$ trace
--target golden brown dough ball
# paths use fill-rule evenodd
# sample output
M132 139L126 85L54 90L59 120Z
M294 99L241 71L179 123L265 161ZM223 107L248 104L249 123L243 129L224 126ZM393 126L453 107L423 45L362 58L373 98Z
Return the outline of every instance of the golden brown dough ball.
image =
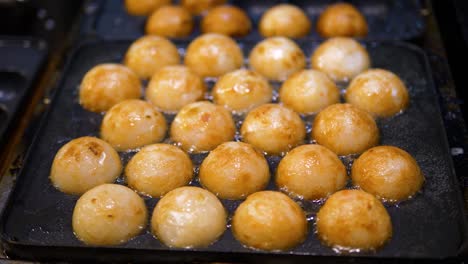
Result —
M384 200L395 202L407 199L416 194L421 188L424 181L424 177L417 163L413 157L405 151L396 147L390 146L379 146L370 149L363 153L358 159L354 161L352 168L352 174L353 184L361 188L365 191L375 195Z
M244 69L240 69L224 75L217 81L212 91L213 97L213 101L217 104L222 105L231 111L244 112L263 104L270 102L272 99L273 89L265 78L259 74L250 70Z
M249 112L244 121L241 128L241 133L243 141L249 143L263 151L267 152L269 154L281 154L288 151L298 145L302 143L305 137L305 125L299 115L292 110L283 106L276 104L264 104Z
M138 99L141 95L141 84L137 75L131 70L123 65L115 64L101 64L94 67L85 74L80 86L80 104L87 110L95 112L102 112L107 110L117 103L127 99Z
M184 106L179 112L172 123L170 132L172 140L180 144L183 149L190 152L198 153L212 150L222 143L233 140L236 128L234 122L230 113L221 106L216 105L206 101L197 102Z
M195 15L199 15L206 12L212 8L226 3L226 0L181 0L181 5L188 9L191 13Z
M148 15L155 10L164 5L170 4L172 0L125 0L125 7L128 13L132 15L138 15L143 16Z
M157 204L154 210L151 221L152 227L152 231L157 237L161 241L169 247L184 248L195 248L206 247L215 242L225 231L227 222L227 214L222 204L215 195L204 189L190 186L191 187L181 187L174 190L165 195Z
M112 107L104 116L101 126L101 138L110 143L116 150L121 151L135 149L150 144L162 141L165 136L167 129L167 124L165 118L154 106L147 102L140 100L126 100Z
M347 179L347 173L345 167L336 154L324 147L319 145L303 145L294 149L285 156L279 163L276 174L276 183L279 188L293 197L301 198L309 200L313 200L325 198L329 195L345 187Z
M158 36L144 36L133 42L125 54L124 63L127 67L131 68L140 78L147 79L151 77L155 72L165 66L172 65L176 65L180 63L180 57L176 46L171 42L165 38Z
M157 71L152 77L148 85L146 92L146 98L161 110L171 112L180 110L184 106L190 103L203 99L206 92L206 87L201 77L200 77L187 67L180 65L175 66L167 66Z
M155 197L159 197L176 188L186 185L191 181L193 173L193 167L192 162L187 154L175 146L167 144L153 144L142 148L136 155L131 158L125 170L125 174L128 186L143 194Z
M358 42L352 38L336 37L337 38L332 38L322 43L313 53L311 59L311 68L322 71L335 81L348 81L352 79L360 73L366 70L370 67L370 59L367 50Z
M226 5L224 6L219 6L210 10L206 16L202 19L201 24L201 31L204 33L217 33L230 36L237 37L241 37L246 35L250 32L252 25L250 19L246 13L241 9L237 7L233 6Z
M379 69L372 69L359 74L351 83L347 89L345 95L345 99L348 103L352 104L373 114L380 117L388 117L396 114L406 109L409 103L409 98L408 91L405 85L399 77L390 71Z
M146 34L151 35L157 35L170 38L177 38L188 37L191 33L193 29L193 24L194 24L192 16L186 9L180 6L164 6L154 11L148 19L146 23L145 30Z
M326 245L344 250L351 250L355 249L368 250L376 249L382 246L385 242L389 240L392 234L392 225L390 217L387 211L380 201L372 195L360 190L342 190L330 196L318 213L316 224L318 236Z
M368 26L365 18L357 8L352 5L348 3L337 3L327 7L321 14L318 19L317 24L317 32L323 37L337 37L341 36L352 37L365 37L368 33Z
M73 230L78 239L89 245L115 245L124 243L136 236L146 227L147 221L147 210L143 199L137 195L134 191L124 186L116 184L104 184L93 188L81 196L74 207L72 222Z
M283 37L272 37L262 41L256 45L250 53L249 58L250 67L255 71L272 80L283 81L287 79L292 74L306 67L306 59L304 53L294 41Z
M185 58L185 64L197 74L203 77L217 77L241 67L243 63L243 54L240 48L234 40L227 36L215 33L208 33L210 34L205 34L198 37L189 44Z
M299 113L306 114L315 113L332 104L339 103L340 99L340 91L333 81L324 73L314 70L303 70L296 73L289 77L282 85L279 93L280 101L286 106Z
M307 221L303 210L290 198L286 195L279 192L269 191L261 191L248 196L246 200L238 206L234 214L232 222L232 231L236 239L246 246L257 249L266 250L286 250L294 247L301 243L306 237L308 230Z
M262 36L266 37L281 36L293 38L298 38L306 36L310 31L311 27L311 23L309 19L305 13L298 7L294 5L290 4L279 4L267 10L262 16L259 23L259 31Z
M122 166L120 158L117 152L106 142L100 139L93 137L82 137L73 140L62 146L56 154L53 161L51 171L50 178L54 186L61 191L70 194L82 194L92 188L101 184L114 182L120 174L122 170Z
M206 188L211 191L219 197L225 199L242 199L255 192L264 189L268 183L270 178L269 167L267 162L262 153L249 144L241 142L227 142L220 145L209 154L201 164L199 175L201 184Z
M316 117L313 124L312 133L312 138L316 140L318 144L323 145L339 155L346 155L360 153L378 144L379 140L379 130L372 116L367 112L349 104L334 104L321 111Z

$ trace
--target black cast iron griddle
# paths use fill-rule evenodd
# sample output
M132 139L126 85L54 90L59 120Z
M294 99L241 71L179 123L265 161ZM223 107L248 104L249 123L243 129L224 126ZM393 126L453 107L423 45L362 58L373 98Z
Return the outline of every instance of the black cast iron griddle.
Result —
M413 39L420 36L424 32L425 22L421 13L422 3L418 0L351 0L346 2L353 4L362 12L369 24L369 33L366 38L370 40L400 40ZM146 17L129 15L125 10L123 0L91 0L85 6L81 30L83 35L100 37L106 39L128 39L143 36L146 21ZM261 0L257 1L239 0L226 1L245 10L252 22L252 32L246 36L237 39L242 40L257 40L262 38L257 29L261 16L269 8L280 3L288 3L296 5L303 9L312 22L311 32L306 38L317 40L321 39L316 30L317 19L321 12L329 5L338 2L334 0ZM194 31L186 39L192 39L201 34L200 25L201 17L197 16L194 20Z
M41 70L48 52L45 42L34 39L24 38L18 38L14 39L8 38L0 38L0 146L8 141L8 134L16 121L17 116L23 109L28 97L34 87L36 79Z
M381 133L381 143L400 147L412 154L420 165L426 179L423 190L415 198L396 205L386 205L393 222L394 234L389 243L376 252L350 253L339 254L321 244L314 233L314 217L321 204L301 202L310 219L309 224L310 231L305 242L292 250L283 252L264 252L247 249L235 240L229 228L217 242L205 249L170 249L154 238L147 227L141 235L123 245L110 247L99 247L87 246L75 238L71 225L72 210L79 196L67 195L55 189L49 181L49 173L54 156L60 147L72 139L87 135L98 136L102 115L86 111L78 103L78 90L80 81L88 70L100 63L121 61L131 41L114 41L110 42L93 42L81 46L70 59L57 92L37 134L3 215L1 225L1 236L7 254L12 257L37 260L102 261L134 262L143 261L260 261L264 262L293 261L314 261L335 263L339 261L358 258L357 262L403 259L448 259L457 257L465 235L465 222L460 189L454 172L431 74L424 53L414 46L398 42L366 43L374 67L388 69L399 75L408 86L411 98L411 105L403 114L390 118L377 120ZM304 41L299 43L309 57L317 42ZM225 206L231 215L240 202L223 200ZM145 197L150 215L158 199ZM268 157L273 175L280 157ZM255 43L243 42L241 45L246 55ZM192 155L195 165L200 164L205 155ZM125 165L133 154L120 154ZM182 54L188 42L177 42ZM271 182L268 189L276 189ZM310 129L310 118L305 118ZM195 179L191 185L199 185ZM119 183L124 184L120 178Z

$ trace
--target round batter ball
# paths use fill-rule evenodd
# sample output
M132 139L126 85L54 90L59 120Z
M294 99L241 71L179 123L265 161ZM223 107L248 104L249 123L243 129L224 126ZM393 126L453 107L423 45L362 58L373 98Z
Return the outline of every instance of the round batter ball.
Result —
M104 184L93 188L81 196L75 205L72 218L72 222L73 230L78 239L89 245L115 245L124 243L136 236L147 226L147 210L144 202L142 198L129 188L118 184Z
M217 81L212 91L213 97L213 101L217 104L223 105L225 107L229 110L241 113L249 110L263 104L270 102L272 99L273 89L265 78L259 74L253 71L245 69L240 69L224 75Z
M70 194L82 194L92 188L101 184L114 182L120 174L122 170L122 166L120 158L117 152L106 142L100 139L93 137L80 137L69 142L60 148L56 154L53 161L50 174L50 178L54 186L61 191Z
M379 140L379 130L372 116L367 112L349 104L334 104L321 111L316 117L313 124L312 133L312 138L316 140L318 144L323 145L339 155L345 155L361 153L370 148L378 144Z
M370 67L370 59L367 50L358 42L352 38L336 37L337 38L332 38L322 43L314 52L311 58L311 68L324 72L335 81L348 81L352 79L360 73L366 70Z
M379 198L387 201L396 202L408 199L416 194L421 188L424 182L424 177L417 163L413 157L405 151L399 148L391 146L379 146L370 149L363 153L358 159L354 161L352 168L352 176L353 184L361 188L365 191L375 195Z
M226 0L181 0L181 5L188 9L191 13L195 15L199 15L206 12L212 8L226 3Z
M274 155L283 154L303 142L305 137L305 128L304 123L299 115L292 110L283 106L276 104L264 104L249 112L242 125L241 130L242 140L253 145L266 153Z
M262 36L266 37L281 36L293 38L298 38L303 37L309 34L311 27L311 23L309 19L305 13L298 7L294 5L290 4L279 4L267 10L262 16L259 23L259 31Z
M356 249L365 250L372 250L381 247L385 242L389 240L392 234L392 225L390 217L387 211L380 201L372 195L360 190L342 190L330 196L318 213L316 223L318 237L327 245L342 250L352 250Z
M243 141L249 143L263 151L269 154L281 154L288 151L303 142L305 137L305 126L299 115L292 110L283 106L276 104L264 104L249 112L244 121L241 128L241 133Z
M232 231L236 239L246 246L257 249L266 250L286 250L296 246L305 240L308 231L307 222L304 212L293 200L283 193L271 191L261 191L248 196L246 200L236 209L232 222Z
M285 156L279 163L276 174L276 185L283 191L296 198L302 198L308 200L315 200L325 198L331 194L341 189L346 185L347 179L347 173L345 167L336 154L324 147L319 145L303 145L294 149Z
M159 70L154 74L149 83L146 92L146 98L160 109L164 111L172 112L180 110L184 106L190 103L203 99L206 92L206 87L201 77L200 77L187 67L180 65L175 66L167 66Z
M176 188L186 185L191 181L193 173L193 167L192 162L187 154L175 146L167 144L153 144L142 148L129 162L125 170L125 174L128 186L143 194L155 197L159 197Z
M388 117L396 114L406 109L409 103L409 98L408 91L405 85L399 77L390 71L379 69L372 69L359 74L351 83L347 89L345 95L345 101L367 111L379 117Z
M153 234L161 241L169 247L184 248L195 248L206 247L215 242L225 231L227 222L227 214L222 204L215 195L204 189L190 186L191 187L181 187L174 190L165 195L157 204L154 210L151 221Z
M233 140L236 128L234 122L230 113L221 106L213 104L204 100L203 102L197 102L187 105L181 109L175 118L171 126L171 132L170 132L172 140L178 143L186 151L197 153L204 152L212 150L222 143Z
M148 79L158 70L165 66L172 65L176 65L180 63L180 57L176 46L164 37L156 36L144 36L132 43L125 55L124 64L130 68L142 79Z
M193 24L194 24L192 16L189 11L182 7L178 6L168 5L169 6L164 6L154 11L148 19L145 28L146 34L151 35L157 35L165 37L173 38L177 38L188 37L191 33L193 29Z
M264 189L268 183L270 178L269 167L267 162L262 153L249 144L238 142L227 142L220 145L209 154L204 160L201 165L199 175L201 184L219 197L225 199L242 199L255 192Z
M137 99L141 97L141 84L137 75L131 70L123 65L115 64L101 64L94 67L86 73L81 83L79 92L80 100L80 104L86 109L93 112L102 112L107 110L117 103L127 99Z
M281 87L279 94L280 101L286 106L299 113L306 114L311 114L319 111L332 104L339 103L340 99L340 91L333 81L325 74L319 71L313 70L303 70L296 73L286 80Z
M243 54L240 48L234 40L227 36L215 33L208 33L210 34L205 34L198 37L189 44L185 58L185 64L197 74L203 77L217 77L241 67L243 63Z
M365 37L368 33L368 25L365 18L357 8L352 5L348 3L338 3L328 6L319 17L317 23L317 32L323 37L337 37L341 36L350 37Z
M201 31L204 33L217 33L230 36L237 37L241 37L246 35L250 32L252 25L250 19L246 13L241 9L237 7L233 6L226 5L224 6L219 6L210 10L206 16L202 19L201 24Z
M125 0L125 7L128 13L132 15L136 15L143 16L148 15L155 10L164 5L170 4L172 0Z
M294 41L283 37L272 37L264 40L257 44L250 53L249 58L250 67L255 71L272 80L283 81L287 79L292 74L306 67L306 59L304 53Z
M140 100L126 100L112 107L104 116L101 126L101 138L110 143L116 150L121 151L135 149L150 144L162 141L165 136L167 129L167 124L164 117L154 106L147 102Z

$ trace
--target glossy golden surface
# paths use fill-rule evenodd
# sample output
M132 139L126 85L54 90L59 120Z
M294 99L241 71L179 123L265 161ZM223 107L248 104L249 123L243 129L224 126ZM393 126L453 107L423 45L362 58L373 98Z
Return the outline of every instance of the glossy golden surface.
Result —
M265 37L282 36L292 38L299 38L308 35L311 29L311 22L305 13L298 7L294 5L290 4L279 4L267 10L262 16L259 23L259 31L261 35Z
M165 118L154 106L147 102L140 100L126 100L112 107L104 116L101 126L101 138L110 143L117 151L122 151L134 149L150 144L159 142L164 139L167 129L167 124Z
M226 5L222 6L219 6L212 9L204 16L201 22L201 31L204 33L217 33L234 37L241 37L247 35L251 31L252 25L250 19L245 11L235 6Z
M366 19L358 9L352 5L348 3L337 3L329 6L322 12L318 19L317 24L317 32L323 37L337 37L341 36L346 37L365 37L368 33L368 25Z
M190 187L181 187L174 190L165 195L157 204L152 215L151 224L153 233L161 242L170 247L183 248L197 248L206 247L215 242L225 231L227 222L227 214L222 204L215 195L201 188L189 186Z
M199 174L200 182L203 186L221 198L226 199L242 199L249 195L266 187L270 178L269 166L265 158L262 153L249 144L241 142L227 142L220 145L209 154L204 160L201 165Z
M335 248L339 250L372 250L381 247L385 242L389 240L392 234L392 225L390 217L387 211L381 202L372 195L360 190L342 190L330 196L317 214L316 226L318 237L327 245Z
M186 67L181 65L175 66L166 66L156 72L151 79L146 90L146 99L163 111L172 112L178 111L184 106L190 103L201 100L204 98L206 91L206 87L202 78L194 73L193 71Z
M54 186L61 191L70 194L82 194L92 188L101 184L114 182L120 174L122 170L122 166L120 158L117 152L106 142L98 138L92 137L80 137L69 142L60 148L56 154L53 161L50 174L50 178Z
M246 246L257 249L273 251L291 249L305 240L308 230L307 220L303 211L293 200L283 193L272 191L261 191L248 196L246 200L238 206L234 214L232 222L232 231L236 239Z
M79 198L74 208L72 220L73 230L78 239L89 245L106 246L122 244L136 236L146 227L148 215L145 203L135 192L127 187L116 184L102 184L88 191Z
M146 34L151 35L157 35L170 38L177 38L188 37L192 32L194 26L194 22L192 16L188 10L180 6L168 5L157 9L150 15L147 21L145 26L145 30Z
M132 15L137 15L141 16L148 15L155 10L163 6L171 3L171 0L125 0L125 7L128 13Z
M334 104L319 112L314 121L312 131L312 137L319 144L328 148L339 155L344 155L361 153L370 148L378 144L379 140L379 130L372 116L367 112L349 104Z
M144 147L136 154L130 160L125 169L126 183L132 188L143 194L153 197L159 197L176 188L186 185L191 181L193 173L193 166L190 157L183 151L173 145L165 144L152 144Z
M331 194L341 189L346 185L347 179L347 175L346 168L336 154L324 147L319 145L302 145L289 152L279 163L276 174L276 186L294 198L302 198L308 200L315 200L325 198Z
M80 85L79 98L80 96L80 104L86 109L93 112L102 112L106 111L114 105L126 99L137 99L141 97L142 89L140 81L137 75L131 70L123 65L115 64L100 64L89 70L85 75Z
M181 5L188 9L192 14L196 15L200 15L205 13L211 9L219 5L225 4L228 1L224 0L181 0Z

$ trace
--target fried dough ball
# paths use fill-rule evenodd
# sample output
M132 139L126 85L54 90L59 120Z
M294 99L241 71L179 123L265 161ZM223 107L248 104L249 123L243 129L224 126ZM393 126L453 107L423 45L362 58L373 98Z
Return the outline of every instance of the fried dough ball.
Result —
M270 178L269 167L267 162L262 153L249 144L241 142L227 142L220 145L209 154L201 164L199 175L201 184L206 188L214 193L219 197L225 199L242 199L255 192L264 189L268 183Z
M298 38L306 36L310 31L311 27L311 23L309 19L305 13L298 7L294 5L290 4L279 4L267 10L262 16L259 23L259 31L262 36L266 37L281 36L293 38Z
M231 38L227 36L215 33L208 33L198 37L189 44L185 58L185 63L189 68L202 77L217 77L241 67L243 63L243 54L237 43Z
M318 144L323 145L339 155L345 155L361 153L370 148L378 144L379 140L379 130L372 116L367 112L349 104L334 104L321 111L316 117L313 124L312 133L312 138L316 140Z
M241 9L235 6L226 5L216 7L209 11L207 15L202 19L201 24L201 31L204 33L217 33L230 36L237 37L241 37L246 35L250 32L252 25L250 19L246 13Z
M92 188L101 184L114 182L120 174L122 170L122 166L120 158L117 152L106 142L98 138L92 137L80 137L69 142L60 148L55 156L52 164L50 178L54 186L61 191L70 194L82 194Z
M242 125L241 130L241 134L244 141L270 154L280 154L288 151L303 142L306 133L304 123L298 114L286 107L276 104L264 104L249 112Z
M260 105L270 102L272 99L273 89L265 78L259 74L253 71L245 69L240 69L224 75L218 80L214 87L212 92L213 96L213 101L217 104L222 105L231 111L242 112L248 111Z
M78 239L89 245L115 245L124 243L136 236L144 229L147 224L147 211L146 206L142 198L129 188L118 184L104 184L93 188L81 196L74 207L72 222L73 230Z
M151 35L157 35L170 38L177 38L188 37L191 33L193 29L194 25L193 19L191 14L184 8L180 6L168 5L169 6L164 6L154 11L148 19L146 23L145 30L146 34Z
M155 197L159 197L176 188L186 185L191 181L193 173L193 166L189 156L184 152L175 146L167 144L153 144L142 148L136 155L131 158L125 170L125 174L128 185L132 188L143 194Z
M184 106L190 103L203 99L206 92L206 87L201 77L200 77L187 67L180 65L175 66L167 66L159 70L154 74L149 83L146 92L146 98L161 110L171 112L180 110Z
M157 204L154 210L151 221L153 234L161 241L169 247L184 248L195 248L206 247L215 242L225 231L227 222L227 214L222 204L215 195L201 188L189 186L190 187L181 187L174 190L165 195Z
M354 161L352 168L352 176L353 184L361 188L365 191L375 195L379 198L387 201L396 202L408 199L416 194L421 188L424 182L424 177L415 159L407 152L399 148L391 146L379 146L370 149L363 153L358 159Z
M323 37L337 37L341 36L352 37L365 37L368 33L368 26L365 18L357 8L352 5L348 3L337 3L327 7L321 14L318 19L317 24L317 32Z
M283 191L296 198L302 198L308 200L313 200L325 198L329 195L345 187L347 179L347 173L345 167L336 154L324 147L319 145L303 145L294 149L285 156L280 162L277 169L276 178L276 185Z
M131 44L125 55L124 62L125 65L130 68L142 79L148 79L158 70L165 66L172 65L176 65L180 63L180 57L176 46L164 37L156 36L143 36Z
M250 67L255 71L272 80L283 81L287 79L292 74L306 67L306 59L304 53L294 41L283 37L272 37L264 40L257 44L250 53L249 58Z
M112 107L104 116L101 126L101 138L110 143L116 150L121 151L138 148L150 144L162 141L165 136L167 129L167 124L165 118L154 106L147 102L140 100L126 100Z
M143 16L148 15L152 12L160 7L171 3L171 0L125 0L125 7L128 13L132 15L136 15Z
M293 200L283 193L272 191L262 191L250 195L235 211L232 222L232 231L236 239L246 246L257 249L266 250L286 250L294 247L305 240L308 230L307 221L304 212Z
M352 79L360 73L366 70L370 67L370 59L367 50L358 42L352 38L336 37L337 38L332 38L322 43L313 53L311 59L311 67L314 69L319 70L327 74L332 79L335 81L348 81Z
M226 0L181 0L181 5L188 9L191 13L195 15L199 15L206 12L212 8L226 3Z
M318 236L326 245L344 250L351 250L355 249L370 250L381 247L385 242L389 240L392 234L392 225L390 217L387 211L380 201L372 195L360 190L342 190L330 196L318 213L316 224Z
M233 140L236 128L234 122L230 113L221 106L216 105L206 101L197 102L184 106L179 112L172 123L170 132L172 140L179 143L184 150L196 153L204 152L212 150L222 143Z
M281 87L279 94L280 101L286 106L299 113L306 114L315 113L332 104L339 103L340 99L340 91L333 81L325 74L319 71L313 70L302 70L302 71L295 73L286 80Z
M86 109L93 112L102 112L107 110L117 103L127 99L138 99L141 95L141 84L137 75L130 69L122 65L108 63L110 64L101 64L94 67L86 73L81 83L79 95L80 97L80 104Z
M352 104L373 114L380 117L388 117L396 114L406 109L409 103L409 98L408 91L405 85L399 77L393 73L389 71L381 69L371 69L360 74L355 78L353 80L347 89L345 95L345 99L348 103Z

